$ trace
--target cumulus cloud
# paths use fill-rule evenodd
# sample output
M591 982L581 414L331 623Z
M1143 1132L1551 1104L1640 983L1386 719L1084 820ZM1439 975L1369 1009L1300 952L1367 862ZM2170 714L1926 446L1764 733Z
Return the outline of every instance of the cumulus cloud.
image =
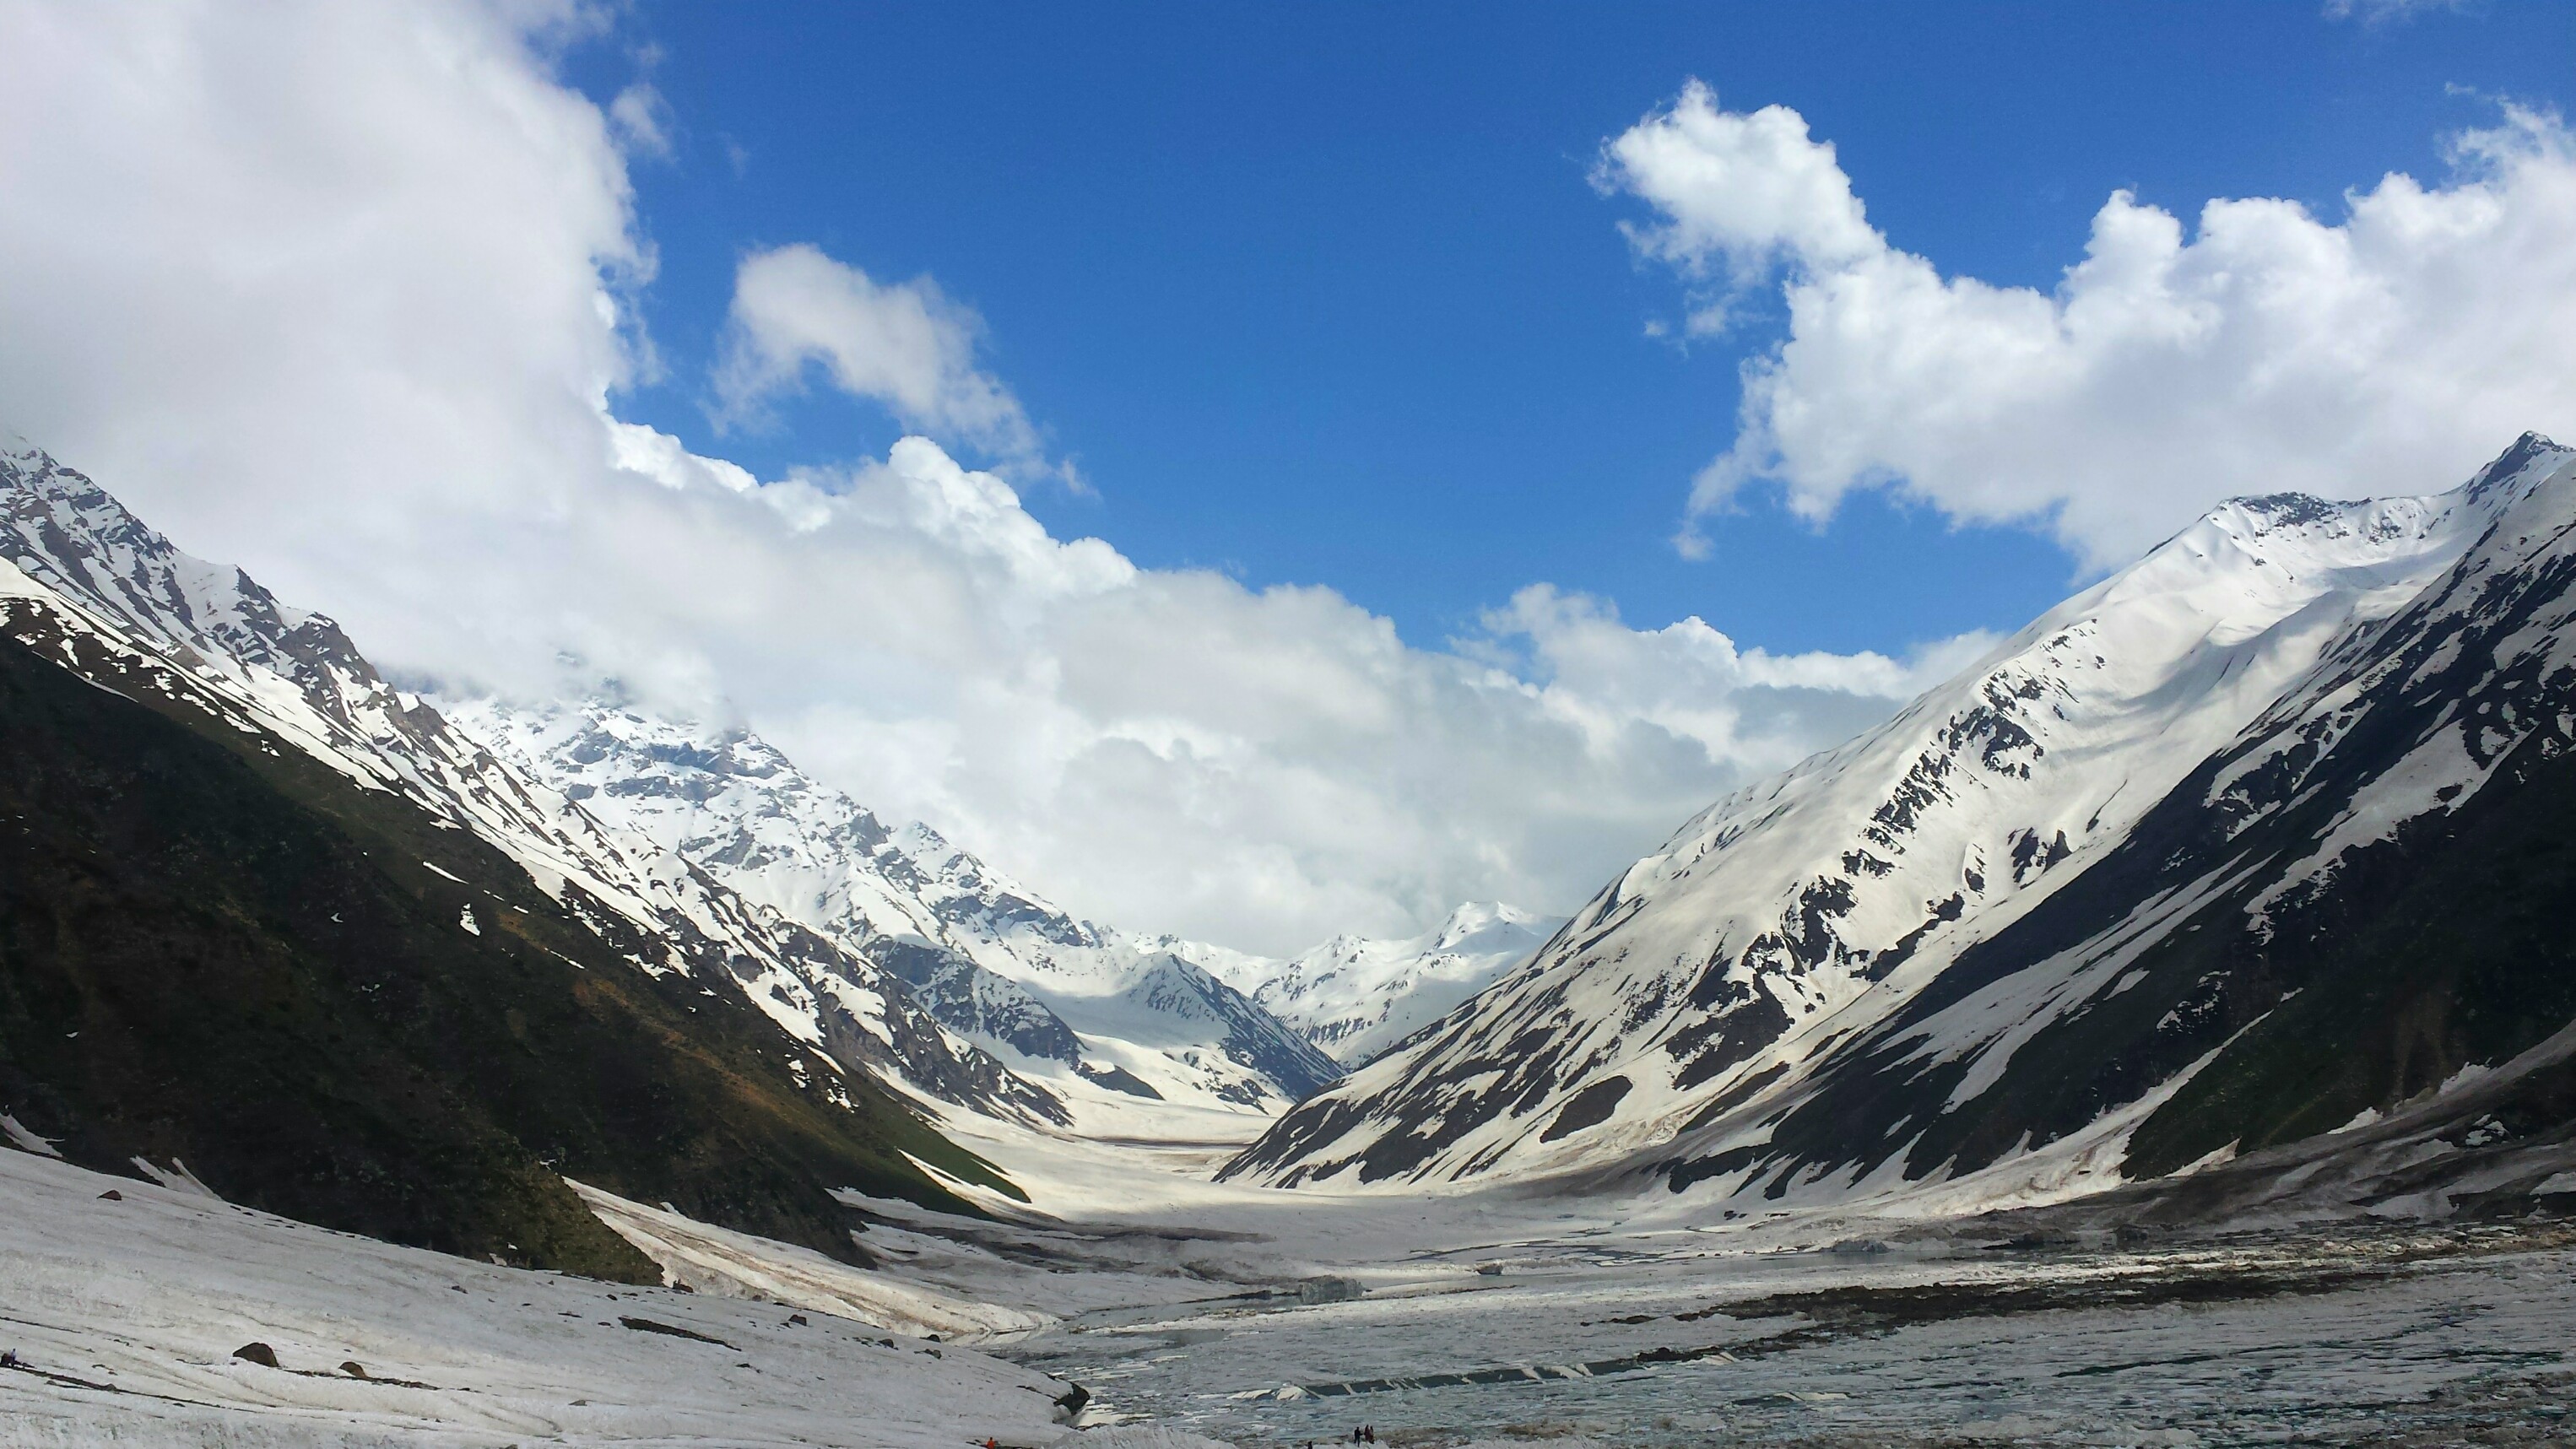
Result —
M0 417L99 478L194 553L242 563L288 599L335 613L380 663L447 684L537 696L613 678L660 708L745 721L892 818L921 817L1097 919L1265 950L1299 949L1336 930L1416 930L1469 896L1564 908L1745 773L1784 763L1880 715L1948 661L1765 655L1696 620L1638 632L1601 601L1534 589L1497 608L1468 639L1428 649L1326 588L1249 589L1217 573L1141 569L1105 541L1050 536L1001 471L972 467L930 435L867 458L765 478L614 414L643 354L630 303L652 268L624 171L640 132L559 83L547 58L585 11L402 4L0 7ZM974 362L972 322L925 281L884 285L807 247L744 261L730 387L746 403L809 368L941 437L1007 461L1033 434L1011 396Z
M717 383L721 418L736 421L755 416L778 395L802 388L808 369L818 369L839 391L884 405L906 426L970 444L1014 463L1032 463L1040 453L1036 432L1010 390L975 363L982 322L972 311L950 300L929 276L881 286L858 267L834 260L810 244L795 244L749 254L739 263Z
M1948 275L1871 229L1831 148L1781 106L1736 116L1696 84L1604 147L1598 183L1648 202L1657 219L1631 230L1642 255L1674 266L1695 289L1695 315L1723 317L1727 290L1777 273L1788 312L1787 338L1745 366L1737 441L1694 480L1682 546L1704 552L1696 524L1754 483L1777 484L1794 510L1822 521L1855 489L1886 487L1965 521L2043 525L2093 567L2122 562L2226 495L2290 490L2345 497L2433 491L2458 481L2525 429L2569 431L2576 415L2576 149L2556 115L2505 105L2499 124L2451 138L2451 174L2431 187L2397 172L2345 198L2342 217L2328 221L2285 199L2218 199L2204 204L2194 225L2120 190L2096 214L2085 254L2049 292Z
M1831 144L1814 140L1802 115L1778 104L1747 114L1724 113L1706 85L1693 80L1671 108L1608 143L1593 180L1603 190L1629 190L1657 201L1663 213L1658 223L1623 227L1638 251L1701 279L1720 266L1730 285L1747 285L1781 263L1828 265L1853 263L1884 247L1883 241L1869 225ZM1713 330L1719 318L1703 308L1696 330Z
M694 531L728 552L746 529L759 539L740 559L700 566L726 581L726 620L657 619L655 638L693 642L688 653L792 755L892 814L921 816L1105 919L1213 936L1252 949L1289 949L1336 929L1395 930L1426 923L1460 899L1490 895L1566 906L1729 782L1787 764L1872 722L1989 642L1969 638L1915 660L1746 651L1697 618L1652 632L1628 629L1605 601L1540 587L1524 590L1448 650L1410 648L1388 623L1321 587L1250 589L1217 572L1140 569L1101 540L1052 538L999 476L966 468L928 439L906 439L884 460L757 485L730 465L691 456L657 433L629 427L631 463L705 513Z

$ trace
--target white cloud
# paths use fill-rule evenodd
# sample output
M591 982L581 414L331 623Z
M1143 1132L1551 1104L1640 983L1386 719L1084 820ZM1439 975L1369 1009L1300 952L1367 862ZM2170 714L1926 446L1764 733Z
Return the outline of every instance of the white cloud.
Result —
M914 437L882 459L767 480L614 417L610 402L641 351L619 298L651 269L623 170L633 132L553 79L545 53L582 12L402 4L249 6L0 7L0 417L98 477L193 552L242 563L288 599L333 611L380 662L440 678L533 693L562 687L561 650L665 705L737 712L823 774L895 818L920 816L1098 919L1262 949L1297 949L1338 929L1415 930L1469 896L1566 907L1745 772L1782 763L1886 711L1940 662L1761 654L1696 621L1640 633L1592 599L1527 590L1451 649L1410 648L1389 624L1324 588L1247 589L1218 573L1142 570L1102 540L1052 538L1005 480ZM970 325L925 282L882 286L806 247L747 262L740 306L744 398L809 365L920 423L1008 458L1028 422L972 358Z
M2365 27L2374 27L2407 20L2423 14L2460 12L2468 8L2467 0L2325 0L2321 13L2329 19L2342 20L2358 18Z
M923 816L1102 918L1211 936L1250 948L1285 949L1338 929L1390 930L1427 923L1460 898L1498 896L1566 906L1732 780L1780 766L1873 722L1961 659L1958 647L1910 665L1872 655L1783 657L1742 649L1696 618L1652 633L1627 629L1603 602L1537 587L1522 592L1452 651L1408 648L1389 624L1323 588L1248 589L1217 572L1141 570L1100 540L1050 538L999 477L964 469L930 441L914 438L882 462L732 493L764 518L756 549L705 570L730 582L724 620L657 619L656 638L694 640L686 659L722 659L721 683L788 752L893 814ZM726 485L724 466L690 460L681 494L705 508ZM750 525L695 528L711 545ZM691 688L700 673L681 670L665 688Z
M1623 733L1643 724L1701 744L1713 757L1735 760L1758 772L1785 767L1806 756L1817 739L1841 739L1877 721L1889 701L1907 699L1965 666L1997 641L1984 632L1961 636L1903 662L1876 653L1775 655L1758 648L1747 650L1696 616L1650 632L1630 629L1605 600L1532 584L1483 617L1484 637L1462 642L1461 652L1500 665L1518 677L1540 681L1539 697L1551 715L1579 728L1592 749L1612 750Z
M608 106L608 115L614 129L630 154L668 160L675 153L669 106L657 88L648 81L638 79L620 90Z
M1593 175L1596 187L1634 191L1657 201L1664 215L1658 224L1625 228L1638 251L1701 278L1722 262L1730 284L1752 281L1783 261L1826 266L1860 260L1884 245L1871 229L1830 144L1814 140L1802 115L1781 105L1769 105L1749 114L1724 113L1705 84L1693 80L1672 108L1610 141Z
M1888 487L1969 522L2040 522L2093 566L2123 561L2225 495L2291 490L2346 497L2433 491L2460 479L2526 429L2568 431L2576 421L2576 144L2556 116L2507 106L2500 125L2453 138L2453 175L2434 187L2391 173L2326 222L2283 200L2211 200L2193 228L2122 190L2096 214L2085 258L2049 293L1948 276L1869 229L1831 152L1781 107L1735 117L1696 85L1605 147L1600 182L1650 202L1660 221L1633 232L1644 255L1674 264L1695 286L1721 274L1734 286L1777 265L1789 316L1787 340L1746 366L1737 441L1695 480L1683 545L1704 547L1694 524L1756 481L1776 482L1799 513L1823 520L1856 488Z
M739 264L717 384L723 418L738 420L755 415L777 395L802 388L808 367L818 367L841 392L885 405L905 426L973 445L1019 465L1037 461L1038 436L1011 391L974 362L982 321L970 310L948 299L931 277L880 286L858 267L835 261L810 244L795 244L749 254Z

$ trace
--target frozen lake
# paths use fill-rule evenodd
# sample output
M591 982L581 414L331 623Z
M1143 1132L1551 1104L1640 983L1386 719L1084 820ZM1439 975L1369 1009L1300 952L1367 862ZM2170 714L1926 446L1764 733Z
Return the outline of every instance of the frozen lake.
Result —
M2164 1250L1995 1249L1943 1243L1857 1252L1559 1250L1499 1261L1500 1273L1316 1305L1226 1303L1189 1310L1088 1314L1006 1349L1013 1358L1089 1385L1104 1413L1148 1417L1247 1446L1342 1441L1363 1421L1396 1444L1569 1437L1635 1446L1724 1442L2219 1444L2290 1442L2575 1442L2569 1348L2576 1343L2576 1234L2551 1227L2396 1230L2329 1239L2259 1236Z

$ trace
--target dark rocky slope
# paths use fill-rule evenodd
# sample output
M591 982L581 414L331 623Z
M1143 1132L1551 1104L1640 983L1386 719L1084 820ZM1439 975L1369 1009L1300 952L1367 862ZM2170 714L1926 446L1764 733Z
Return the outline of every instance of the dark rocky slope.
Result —
M610 938L616 916L550 898L496 849L390 792L363 789L290 746L196 705L186 675L102 645L32 600L9 600L0 655L0 953L0 1104L78 1163L116 1172L177 1161L229 1201L393 1241L637 1281L656 1276L652 1267L587 1213L557 1175L853 1260L852 1217L829 1193L842 1186L963 1211L905 1152L965 1177L999 1180L868 1084L812 1065L719 974L647 974Z

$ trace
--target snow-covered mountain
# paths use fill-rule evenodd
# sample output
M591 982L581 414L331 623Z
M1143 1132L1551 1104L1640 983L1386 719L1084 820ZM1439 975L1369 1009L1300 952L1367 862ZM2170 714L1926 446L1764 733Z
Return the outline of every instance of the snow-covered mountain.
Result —
M783 1028L847 1070L868 1072L928 1101L1021 1120L1065 1120L1063 1104L936 1020L880 968L598 816L459 733L428 701L390 686L330 618L285 606L242 571L185 555L90 479L15 436L0 435L0 623L71 631L109 655L244 731L272 733L365 789L387 791L498 847L649 972L717 973L733 981Z
M2122 572L2061 605L1876 731L1721 800L1605 888L1524 967L1408 1045L1304 1104L1226 1169L1264 1183L1421 1184L1548 1176L1795 1203L1958 1183L1962 1201L2068 1193L2366 1121L2473 1068L2500 1069L2576 1015L2566 908L2576 883L2540 822L2575 803L2576 668L2569 587L2576 577L2576 452L2527 436L2464 487L2439 496L2344 503L2286 494L2227 503Z
M526 706L487 698L439 701L454 726L679 869L702 872L748 901L808 928L895 977L935 1018L1069 1105L1070 1126L1115 1133L1140 1101L1270 1116L1339 1076L1339 1066L1241 991L1210 974L1197 959L1248 960L1165 937L1141 938L1075 918L918 823L891 829L854 800L804 774L785 755L750 731L670 723L608 699L577 706Z
M1343 934L1284 962L1249 957L1213 967L1344 1065L1361 1065L1448 1012L1530 956L1562 922L1498 903L1467 903L1428 933L1392 941Z
M891 975L677 862L665 861L459 735L426 703L389 685L330 619L284 607L247 575L183 555L85 477L13 437L0 438L0 683L9 744L0 761L7 831L0 878L11 1011L0 1014L0 1104L74 1160L116 1172L176 1160L232 1201L401 1241L622 1278L653 1266L599 1222L558 1174L853 1261L847 1188L961 1207L944 1182L1018 1189L929 1125L944 1111L1038 1124L1064 1106L931 1018Z

